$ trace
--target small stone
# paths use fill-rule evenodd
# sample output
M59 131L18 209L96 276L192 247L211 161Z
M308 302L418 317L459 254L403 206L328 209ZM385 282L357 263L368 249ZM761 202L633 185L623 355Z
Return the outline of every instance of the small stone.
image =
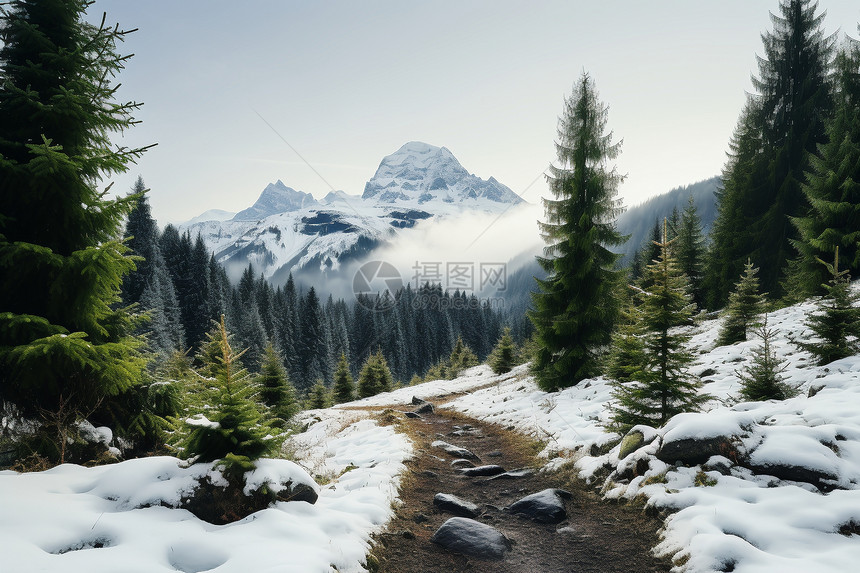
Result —
M428 521L430 519L424 514L419 512L415 514L414 514L412 518L412 520L416 523L423 523Z
M438 474L437 473L430 470L423 470L420 475L434 479L438 478Z
M463 517L476 517L479 513L479 507L473 503L462 499L452 494L438 493L434 496L433 505L439 510Z
M469 450L449 443L441 440L437 440L431 443L432 447L440 448L449 454L461 458L466 458L475 461L480 462L480 458Z
M474 468L474 463L464 458L459 458L452 461L450 465L456 468Z
M507 508L510 513L523 516L540 523L558 523L564 520L567 516L562 497L570 497L570 493L563 490L549 488L522 498Z
M446 521L431 537L431 541L440 545L449 551L462 554L479 559L492 559L499 560L503 558L505 553L511 549L511 543L503 534L493 527L468 518L454 517Z
M459 470L460 473L466 476L471 477L494 476L506 472L503 467L496 465L486 465L470 468L464 468Z
M412 399L411 400L412 405L417 405L415 406L421 405L427 403L426 401L413 395Z
M421 417L418 413L414 412L404 412L404 414L407 418L416 419L420 419Z
M414 413L419 414L433 414L435 411L433 404L429 403L430 402L426 402L413 410Z
M319 497L317 491L308 485L303 483L291 483L276 493L276 500L285 502L292 501L303 501L314 505Z
M497 450L498 451L493 451L487 454L487 457L500 457L504 454L502 452Z
M528 477L534 474L535 470L531 468L519 468L521 469L510 470L488 478L486 481L494 480L513 479Z

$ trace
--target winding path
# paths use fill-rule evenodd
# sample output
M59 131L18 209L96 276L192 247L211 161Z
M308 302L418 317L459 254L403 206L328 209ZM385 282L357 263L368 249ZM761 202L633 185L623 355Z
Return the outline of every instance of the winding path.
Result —
M386 531L377 535L373 555L379 562L378 571L392 573L480 571L528 573L595 572L660 572L670 570L670 565L653 557L650 550L658 541L659 519L646 516L641 509L602 501L598 495L568 473L534 473L525 477L502 479L464 476L451 462L456 458L432 443L441 440L468 449L480 458L480 464L498 464L509 470L521 468L538 468L543 464L535 455L542 448L535 442L516 433L451 412L437 409L436 413L422 414L420 418L408 418L401 413L393 416L399 429L414 441L416 456L407 464L410 469L402 484L400 495L401 502ZM502 560L480 560L453 553L432 542L430 537L453 514L434 508L433 499L437 493L452 494L478 505L477 521L494 526L512 542L512 548ZM548 488L562 488L572 493L572 499L565 501L568 518L558 524L542 524L505 512L504 508L524 496Z

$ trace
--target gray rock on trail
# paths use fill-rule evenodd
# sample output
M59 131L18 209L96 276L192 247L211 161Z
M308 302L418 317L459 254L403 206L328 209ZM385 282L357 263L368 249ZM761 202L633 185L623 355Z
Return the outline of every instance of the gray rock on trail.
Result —
M432 403L426 402L413 410L414 413L419 414L432 414L436 411Z
M461 474L470 477L485 477L498 475L505 472L504 468L498 465L486 465L469 468L458 469Z
M563 490L553 488L549 488L522 498L505 509L510 513L526 517L540 523L559 523L567 517L563 499L570 499L571 494Z
M486 481L496 480L513 479L529 477L535 473L535 470L531 468L519 468L521 469L510 470L488 478Z
M416 419L420 419L421 417L418 413L410 411L403 412L403 414L408 418Z
M458 516L471 518L476 517L479 513L479 509L478 505L458 497L452 494L438 493L434 496L433 505L441 511L450 513Z
M431 447L440 448L450 455L480 462L480 458L469 450L449 443L441 440L432 441Z
M417 414L431 414L435 413L435 409L432 403L414 396L413 396L411 401L412 405L417 406L412 413Z
M440 545L449 551L480 559L488 559L499 560L503 559L505 553L511 549L511 543L503 534L493 527L468 518L460 517L454 517L447 520L431 537L431 541Z
M471 436L482 436L481 431L473 426L467 424L462 426L455 425L453 431L450 432L449 435L458 437Z
M470 468L475 467L475 464L471 461L463 458L459 458L452 461L450 465L455 468Z

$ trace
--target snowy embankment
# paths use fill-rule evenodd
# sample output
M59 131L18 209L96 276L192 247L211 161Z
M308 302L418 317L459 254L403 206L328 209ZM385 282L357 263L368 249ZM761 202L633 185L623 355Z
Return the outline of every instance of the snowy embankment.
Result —
M173 508L202 476L219 476L209 463L183 468L175 457L144 458L92 468L66 464L44 472L21 474L9 471L0 472L0 571L11 573L43 571L88 573L204 571L233 572L362 572L371 533L380 529L390 518L404 462L411 452L411 444L389 426L381 426L357 413L330 410L305 413L305 423L315 420L294 442L297 463L281 460L261 460L249 482L288 480L309 484L320 493L314 506L302 501L279 502L238 522L217 526L201 520L185 510ZM304 468L325 484L317 487Z
M662 429L638 427L641 440L621 454L620 436L606 430L613 395L608 380L597 378L557 393L540 392L523 365L502 376L494 376L486 366L474 367L455 380L430 382L332 408L302 413L300 422L308 428L289 442L289 454L299 465L283 460L263 461L254 480L275 482L280 479L307 480L310 473L321 485L315 506L301 501L282 502L230 525L213 526L174 506L198 477L213 473L210 465L181 468L177 459L164 457L140 459L92 469L67 464L39 474L0 473L0 571L13 573L37 571L80 572L140 571L297 572L361 572L371 535L387 523L411 444L391 426L378 425L363 408L411 409L412 396L447 400L446 407L543 439L548 469L573 463L580 476L603 488L605 497L643 500L653 507L670 510L658 552L672 557L678 571L795 572L835 573L856 570L860 549L860 355L819 367L809 365L810 357L790 342L810 337L803 320L813 308L809 303L774 312L767 322L778 332L774 347L786 366L786 382L799 387L799 396L782 402L735 403L740 384L736 373L749 360L757 340L714 349L719 323L711 320L695 327L692 343L699 349L692 372L705 381L702 391L715 397L703 413L677 415ZM682 450L692 442L700 451Z
M545 441L549 468L574 462L580 476L602 486L607 497L632 499L641 496L651 506L671 510L658 552L672 557L678 571L793 572L841 573L855 570L860 560L860 384L860 355L819 367L811 365L809 354L799 351L790 341L808 339L810 333L802 323L814 307L808 303L771 313L767 323L779 333L774 347L786 366L786 381L800 389L799 396L782 402L735 403L740 385L737 373L749 359L757 340L714 349L719 321L708 321L697 327L692 342L700 351L692 373L703 375L703 391L715 397L703 413L677 415L662 429L640 428L644 443L619 460L619 436L604 429L610 418L611 387L605 379L591 380L552 395L539 390L525 370L494 385L453 400L448 406L468 415L520 430ZM718 446L725 455L713 455L701 462L677 464L668 453L659 459L660 447L694 442Z

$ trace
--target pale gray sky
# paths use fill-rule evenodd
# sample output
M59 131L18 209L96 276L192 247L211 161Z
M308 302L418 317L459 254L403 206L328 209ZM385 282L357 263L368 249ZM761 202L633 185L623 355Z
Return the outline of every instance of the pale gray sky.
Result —
M468 170L483 178L494 176L533 203L547 190L543 178L527 188L555 157L554 142L563 100L583 70L593 75L602 100L609 105L609 126L624 142L618 168L629 175L620 192L628 206L652 196L720 173L726 150L761 50L760 34L771 28L768 12L777 10L778 0L633 0L529 2L502 1L318 1L248 0L244 2L217 0L98 0L90 10L93 18L104 11L124 28L138 28L121 49L136 54L121 75L121 98L143 101L142 124L131 131L125 144L159 143L125 176L116 178L116 188L125 191L140 174L150 188L154 216L162 223L183 221L213 207L237 211L250 205L268 183L276 180L320 198L333 188L359 194L382 158L412 139L449 148ZM860 5L856 0L821 0L826 30L857 35ZM324 178L305 165L259 116L263 116Z

